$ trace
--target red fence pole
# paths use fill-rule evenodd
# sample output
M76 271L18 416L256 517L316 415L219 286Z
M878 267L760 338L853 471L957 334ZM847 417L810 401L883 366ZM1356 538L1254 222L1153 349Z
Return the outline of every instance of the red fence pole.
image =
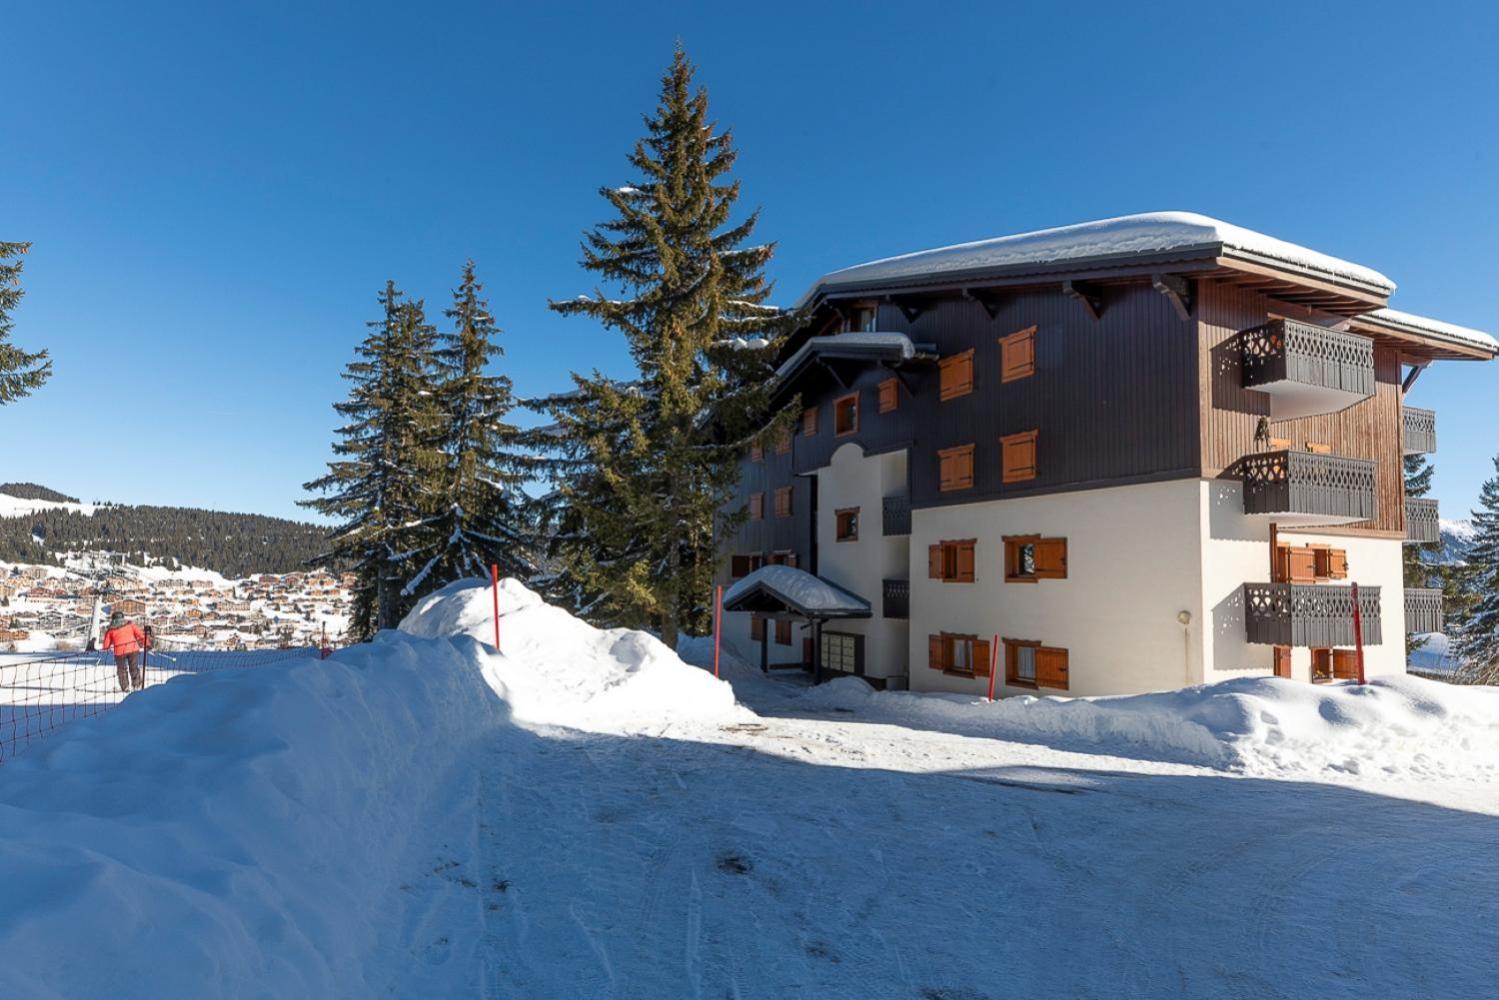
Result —
M1356 653L1357 675L1358 684L1362 685L1366 683L1364 651L1361 612L1360 607L1358 586L1355 581L1351 586L1353 609L1353 625Z
M994 701L997 668L998 652L1000 643L998 634L993 636L991 644L991 657L988 690L988 701Z
M492 564L491 569L492 573L493 603L495 647L497 653L500 649L499 591L499 569L497 564Z
M722 597L723 589L722 585L715 585L714 615L714 643L713 662L715 679L720 677L720 655L722 608Z

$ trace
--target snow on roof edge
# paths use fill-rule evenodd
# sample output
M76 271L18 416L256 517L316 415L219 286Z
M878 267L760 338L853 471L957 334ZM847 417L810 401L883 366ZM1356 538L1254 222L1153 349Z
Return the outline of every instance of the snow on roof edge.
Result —
M1481 331L1385 307L1363 314L1357 318L1408 330L1421 335L1483 348L1499 354L1499 342L1491 335Z

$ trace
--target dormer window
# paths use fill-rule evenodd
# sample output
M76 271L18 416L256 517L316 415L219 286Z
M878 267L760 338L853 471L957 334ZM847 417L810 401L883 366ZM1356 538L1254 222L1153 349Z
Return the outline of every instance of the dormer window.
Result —
M848 308L845 332L874 332L876 327L877 306L873 303L859 303Z

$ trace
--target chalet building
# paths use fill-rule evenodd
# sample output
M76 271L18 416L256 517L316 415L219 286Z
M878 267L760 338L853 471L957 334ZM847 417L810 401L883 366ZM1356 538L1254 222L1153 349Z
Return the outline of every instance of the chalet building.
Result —
M1438 538L1436 502L1404 497L1402 456L1435 450L1435 413L1405 405L1406 393L1433 360L1492 360L1499 348L1487 334L1387 309L1395 284L1376 271L1195 214L1160 212L920 252L840 270L821 278L799 303L808 318L779 358L777 399L800 413L789 432L770 433L745 456L736 510L746 518L724 537L725 639L741 655L773 665L805 663L912 690L983 693L994 662L996 691L1094 695L1138 692L1261 674L1320 680L1354 675L1353 583L1357 583L1367 675L1404 672L1403 633L1441 627L1440 593L1402 587L1401 545Z

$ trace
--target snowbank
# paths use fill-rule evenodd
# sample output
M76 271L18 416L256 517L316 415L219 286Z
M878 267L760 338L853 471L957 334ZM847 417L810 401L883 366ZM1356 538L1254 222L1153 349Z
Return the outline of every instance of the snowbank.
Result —
M500 586L501 656L486 658L486 676L519 721L625 733L673 722L730 719L750 714L736 705L731 686L683 662L675 653L647 632L625 629L599 629L546 602L516 580L504 579ZM402 622L399 629L413 635L433 637L465 635L493 644L493 594L488 581L470 580L453 583L422 600Z
M1273 678L1242 679L1154 694L1076 699L1022 696L994 702L966 696L876 692L861 680L846 677L807 692L800 701L808 709L841 709L871 720L1015 740L1060 740L1091 744L1104 751L1131 747L1171 759L1201 763L1258 776L1301 777L1332 772L1371 776L1492 781L1499 778L1499 688L1456 686L1411 677L1380 679L1362 687L1354 684L1315 685Z
M363 977L379 940L401 852L432 818L421 809L428 790L482 734L492 732L505 713L482 677L483 651L470 641L432 642L394 634L323 661L307 660L179 678L132 696L109 715L74 725L0 768L0 885L7 887L0 911L0 994L8 998L103 996L361 996L372 992Z

